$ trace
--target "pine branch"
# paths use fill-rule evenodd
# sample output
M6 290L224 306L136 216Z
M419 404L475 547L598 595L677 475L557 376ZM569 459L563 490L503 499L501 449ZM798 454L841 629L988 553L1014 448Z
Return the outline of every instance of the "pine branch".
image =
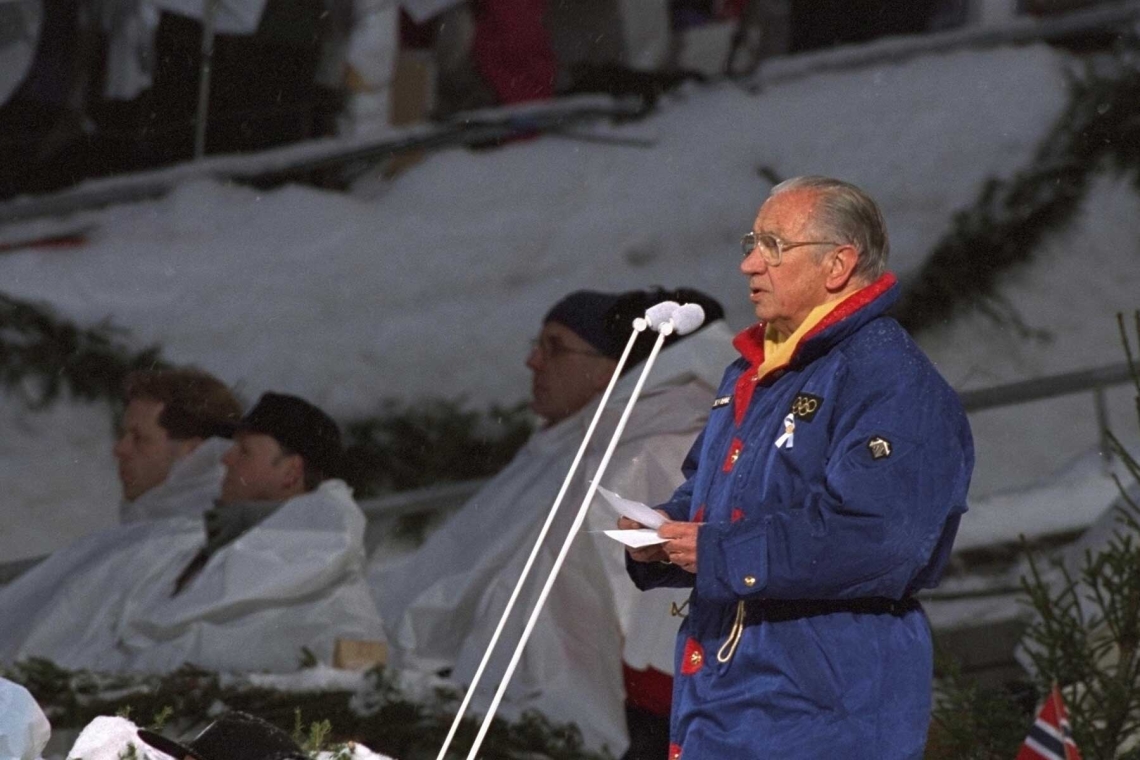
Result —
M999 281L1006 272L1031 261L1042 240L1074 220L1096 174L1109 169L1133 175L1134 185L1140 189L1140 72L1133 61L1140 45L1134 33L1120 40L1110 62L1088 63L1080 74L1069 72L1069 102L1037 149L1032 163L1005 180L989 179L984 183L974 204L954 215L950 228L931 252L894 312L906 329L915 332L944 323L956 314L969 309L978 309L1002 325L1016 327L1019 322L994 306Z
M125 331L106 323L90 328L83 328L57 315L48 307L18 300L0 293L0 386L22 398L31 407L46 407L65 392L84 400L118 400L126 374L136 369L165 367L157 347L135 351L122 341Z

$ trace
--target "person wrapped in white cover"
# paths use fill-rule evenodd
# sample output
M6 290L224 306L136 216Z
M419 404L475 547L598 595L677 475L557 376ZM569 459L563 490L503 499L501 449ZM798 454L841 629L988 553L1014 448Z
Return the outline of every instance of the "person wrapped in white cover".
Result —
M548 312L526 363L533 373L532 408L546 422L503 471L492 479L417 551L398 563L373 566L369 575L398 665L429 671L449 670L456 681L469 684L563 480L632 330L631 321L660 300L701 303L708 314L707 327L679 342L673 337L660 354L602 484L627 498L652 504L668 496L681 481L680 463L706 420L720 374L715 365L732 356L731 333L723 323L721 306L699 291L655 291L614 294L580 291L568 295ZM613 527L614 514L595 504L559 575L507 693L506 712L534 708L556 721L576 723L590 746L607 745L618 756L629 746L628 758L665 756L674 637L680 620L671 613L686 597L669 589L640 595L625 575L622 545L596 531ZM472 703L476 709L487 706L574 515L574 506L581 502L655 337L640 337L596 432Z
M20 604L30 611L29 630L17 647L3 651L6 660L39 655L66 667L113 671L167 672L189 663L212 670L288 672L297 669L304 647L328 663L336 639L382 641L382 626L362 576L364 518L343 481L327 478L340 454L339 430L329 416L299 398L267 393L239 424L233 446L224 454L225 474L220 498L202 519L155 520L121 527L119 539L87 554L84 575L63 577L48 602L38 608L25 595ZM0 590L0 607L6 603L10 589Z
M60 550L0 590L0 661L12 661L32 656L47 657L64 666L100 662L100 655L111 648L111 630L140 570L163 566L169 553L163 537L176 544L180 537L189 542L200 541L202 513L218 499L225 470L219 459L231 445L229 438L242 414L242 404L222 381L197 369L185 368L130 373L124 384L123 401L125 405L113 451L124 496L119 515L123 524L90 534Z

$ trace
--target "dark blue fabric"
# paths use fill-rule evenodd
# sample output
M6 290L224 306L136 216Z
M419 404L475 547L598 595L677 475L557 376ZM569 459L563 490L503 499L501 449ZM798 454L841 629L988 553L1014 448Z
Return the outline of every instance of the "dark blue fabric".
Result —
M739 426L735 425L733 403L712 408L708 424L684 463L687 480L663 508L676 520L691 520L704 508L696 576L669 565L626 563L638 587L694 586L688 616L679 632L671 734L684 760L712 758L832 758L885 760L922 757L931 707L932 647L928 625L921 608L898 615L848 612L765 617L764 600L901 598L937 584L948 560L966 497L974 459L969 425L956 395L901 327L883 313L898 298L895 285L860 310L808 339L785 372L758 387ZM775 446L798 394L810 394L821 401L812 419L796 419L792 449ZM743 599L747 620L735 654L725 663L717 659ZM717 396L730 396L749 364L742 358L728 368ZM703 649L700 667L688 674L680 659L687 646ZM734 438L745 444L730 473L722 470ZM868 443L878 436L889 442L891 455L875 457Z

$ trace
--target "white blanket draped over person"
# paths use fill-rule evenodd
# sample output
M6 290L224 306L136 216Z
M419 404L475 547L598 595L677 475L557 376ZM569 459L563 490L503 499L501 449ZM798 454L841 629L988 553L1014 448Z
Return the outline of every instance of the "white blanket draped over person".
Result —
M0 592L0 608L25 621L20 642L0 634L0 656L9 661L30 656L46 657L65 667L110 671L169 672L188 662L215 671L293 671L299 667L303 647L328 663L336 639L382 640L384 631L363 577L365 520L344 482L330 479L311 492L286 501L276 512L228 545L218 550L181 594L171 597L176 579L205 542L201 520L175 519L138 523L98 533L71 565L80 571L63 575L49 567L54 557L28 574L46 571L46 579L29 578L40 588L52 588L42 580L59 581L44 603L38 604L23 578Z
M125 524L138 521L179 517L198 518L213 505L220 494L220 488L225 469L219 460L232 444L228 438L212 437L203 442L192 452L174 463L166 480L162 483L148 490L132 501L123 501L120 507L120 521Z
M512 462L410 556L391 564L373 564L368 573L398 666L431 671L450 669L456 682L469 684L594 414L597 403L591 403L573 416L535 434ZM679 619L670 615L672 603L683 604L688 591L638 592L625 574L623 546L599 531L615 527L616 516L597 499L566 560L515 673L502 709L509 715L534 708L556 722L576 722L587 744L620 754L628 742L623 704L622 661L639 670L650 666L672 675L674 641ZM723 323L715 323L660 353L601 484L625 497L653 505L667 499L682 480L680 464L707 417L724 364L732 358L731 333ZM487 707L528 617L640 373L636 366L619 381L493 657L472 704L476 710Z
M54 552L45 560L0 589L0 662L12 662L30 657L47 657L63 667L89 667L93 664L108 669L121 669L124 660L115 654L115 631L126 601L170 563L172 556L200 545L204 539L201 516L219 497L224 468L219 460L232 443L227 438L209 438L173 465L165 481L120 507L123 524L98 531Z

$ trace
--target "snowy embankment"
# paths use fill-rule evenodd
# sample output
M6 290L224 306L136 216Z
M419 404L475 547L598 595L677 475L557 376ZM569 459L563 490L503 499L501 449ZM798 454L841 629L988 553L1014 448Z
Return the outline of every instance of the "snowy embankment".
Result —
M438 152L393 182L364 179L350 196L293 186L267 192L204 181L187 183L162 200L89 212L53 225L96 224L89 244L75 249L26 251L0 257L0 289L14 297L45 301L82 325L108 319L129 330L136 345L161 344L168 360L196 364L234 384L249 401L266 388L302 394L343 419L369 414L382 398L463 397L476 406L521 401L530 387L523 355L542 315L553 301L574 288L622 289L656 284L698 286L724 301L731 327L742 328L752 319L738 268L738 240L770 186L759 172L832 174L860 183L882 203L892 233L893 267L905 280L948 227L953 212L973 202L985 178L1008 176L1024 165L1065 104L1066 54L1039 45L924 56L910 61L792 81L753 95L727 85L685 91L644 122L610 131L655 135L651 148L587 143L550 136L486 152ZM1132 248L1138 226L1134 193L1106 181L1099 185L1076 228L1049 243L1036 266L1009 275L1004 291L1029 325L1051 331L1051 342L1026 339L974 316L921 339L952 383L966 389L1120 360L1112 313L1140 305ZM5 483L0 558L40 554L114 520L118 492L104 407L63 402L47 412L29 412L13 397L0 400L0 479ZM980 454L976 496L1033 482L1093 445L1091 400L1076 400L980 415L975 419ZM14 237L50 226L40 221L2 231Z

